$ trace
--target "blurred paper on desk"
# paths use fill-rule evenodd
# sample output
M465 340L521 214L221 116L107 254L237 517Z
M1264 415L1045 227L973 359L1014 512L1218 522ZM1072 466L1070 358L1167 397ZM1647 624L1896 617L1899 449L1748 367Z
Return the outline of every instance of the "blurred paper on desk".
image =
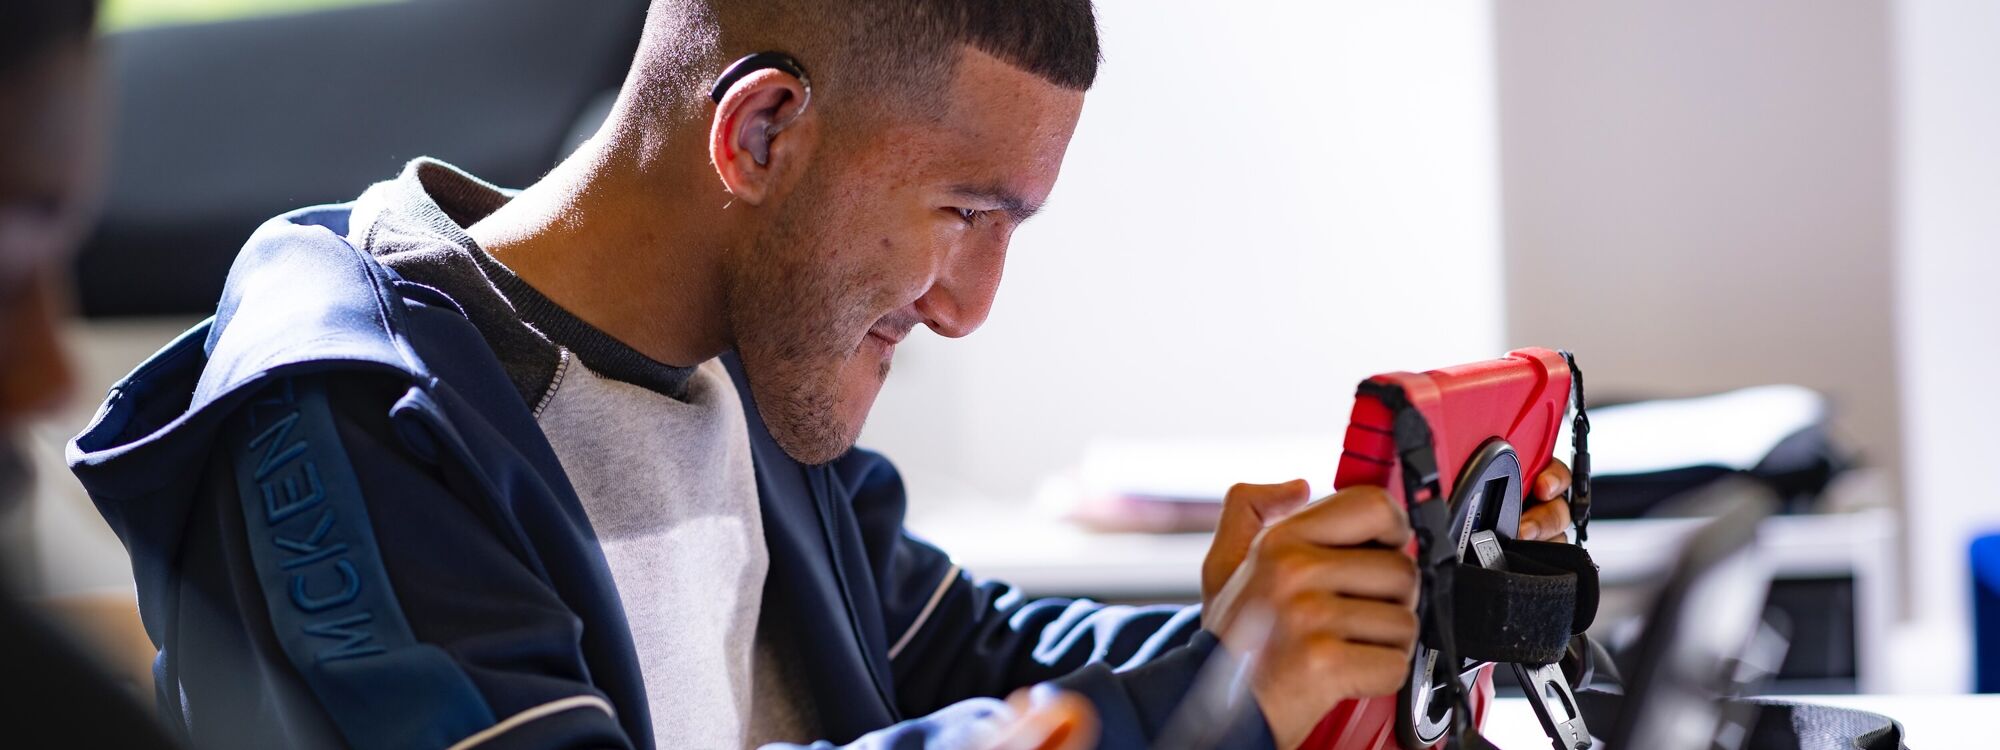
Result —
M1233 439L1165 438L1122 438L1097 440L1088 445L1077 468L1044 484L1042 502L1060 509L1073 521L1096 531L1173 533L1212 531L1220 514L1222 500L1229 487L1238 483L1276 483L1303 478L1311 483L1314 496L1331 492L1331 480L1340 454L1339 431L1330 429L1326 436L1268 436Z
M1695 466L1714 466L1740 471L1751 471L1787 437L1822 424L1827 418L1827 402L1822 394L1798 385L1765 385L1701 397L1643 401L1590 409L1593 467L1599 475L1643 474Z
M1701 397L1644 401L1591 409L1591 447L1595 472L1592 515L1601 518L1626 518L1682 514L1708 487L1733 480L1752 479L1776 497L1785 512L1811 512L1832 480L1851 465L1854 458L1831 431L1828 400L1822 393L1796 385L1764 385Z

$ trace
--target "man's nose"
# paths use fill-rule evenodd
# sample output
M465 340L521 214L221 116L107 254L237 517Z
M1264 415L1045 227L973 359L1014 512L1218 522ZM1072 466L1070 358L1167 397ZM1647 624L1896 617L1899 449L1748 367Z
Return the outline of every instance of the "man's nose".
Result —
M915 306L927 326L942 337L958 338L970 335L984 323L990 313L1002 275L1006 251L1006 242L999 242L987 247L966 247L955 253L929 290L916 301Z

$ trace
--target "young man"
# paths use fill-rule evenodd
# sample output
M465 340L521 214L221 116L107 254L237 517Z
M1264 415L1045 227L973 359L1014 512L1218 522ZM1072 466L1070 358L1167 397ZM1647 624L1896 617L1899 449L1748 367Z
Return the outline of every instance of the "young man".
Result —
M1417 629L1406 519L1380 488L1349 489L1305 510L1305 483L1237 487L1203 574L1208 609L1110 607L1067 600L1026 601L1003 584L979 581L903 530L904 497L896 472L881 456L851 447L901 340L919 324L949 338L972 334L990 311L1011 233L1049 194L1099 60L1089 1L656 0L622 97L597 136L540 182L513 196L436 161L419 160L348 205L307 209L267 223L241 252L215 318L171 345L113 391L100 419L75 441L71 463L134 554L143 610L161 645L161 701L200 746L300 746L720 747L820 739L894 746L977 744L1009 711L991 698L1043 682L1089 699L1108 747L1144 747L1161 729L1218 641L1257 661L1256 705L1229 740L1243 746L1295 746L1338 699L1391 692L1403 682ZM1531 516L1553 535L1567 525L1566 508L1548 502ZM1560 471L1545 477L1544 498L1560 493Z

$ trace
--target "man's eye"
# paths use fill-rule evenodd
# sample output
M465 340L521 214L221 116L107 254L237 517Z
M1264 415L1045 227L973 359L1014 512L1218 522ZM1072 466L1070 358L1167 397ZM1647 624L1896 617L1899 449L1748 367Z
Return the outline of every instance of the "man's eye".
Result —
M952 210L959 216L962 221L968 225L974 225L979 217L985 212L966 208L953 208Z

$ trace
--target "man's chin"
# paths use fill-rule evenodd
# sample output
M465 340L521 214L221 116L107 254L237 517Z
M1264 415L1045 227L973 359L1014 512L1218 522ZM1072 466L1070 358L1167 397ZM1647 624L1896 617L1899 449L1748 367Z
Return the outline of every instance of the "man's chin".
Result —
M746 351L743 362L749 382L751 395L767 429L778 446L793 459L807 465L821 465L839 459L853 447L884 382L882 359L852 355L822 359L810 357L751 356Z
M817 466L831 463L847 453L853 446L853 440L839 441L830 441L807 439L778 430L772 430L772 436L781 449L792 459L807 466Z
M879 388L868 387L865 394L849 392L838 398L826 399L823 394L806 393L796 390L780 393L769 399L757 398L757 404L766 428L780 448L791 458L805 465L827 464L846 454L856 441ZM753 397L757 394L753 384Z
M829 463L843 456L853 448L859 435L864 414L851 420L844 418L810 426L805 429L792 429L798 425L792 421L782 428L767 416L765 422L775 441L791 458L803 464L814 466Z

